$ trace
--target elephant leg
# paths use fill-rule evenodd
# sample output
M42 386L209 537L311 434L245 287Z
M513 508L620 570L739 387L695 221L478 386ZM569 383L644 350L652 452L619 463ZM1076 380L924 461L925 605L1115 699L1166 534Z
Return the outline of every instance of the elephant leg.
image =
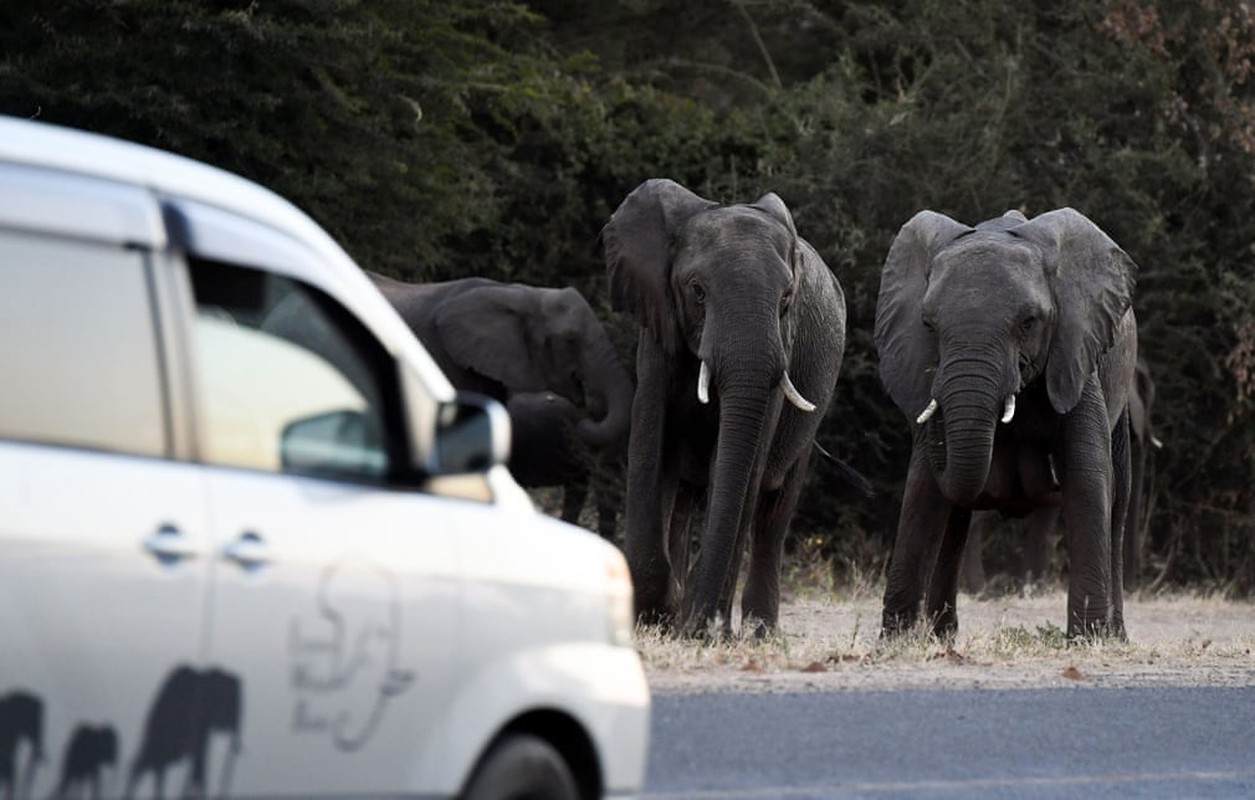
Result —
M696 515L698 502L698 490L686 482L679 482L671 505L672 511L669 523L669 548L673 571L679 582L681 596L685 596L684 588L689 584L690 559L693 547L693 523ZM687 614L689 609L686 605L683 612Z
M616 542L617 522L617 507L607 493L599 492L596 495L597 521L598 534L605 540L612 543Z
M1124 561L1123 584L1126 591L1137 590L1140 581L1141 563L1141 555L1143 543L1142 516L1146 460L1145 439L1130 428L1130 483L1129 508L1126 518L1124 537Z
M1112 440L1108 427L1105 405L1095 379L1091 376L1077 405L1063 420L1063 439L1062 512L1068 553L1069 571L1067 632L1070 639L1108 635L1111 626L1112 568L1111 518L1113 497Z
M926 456L926 447L919 442L912 450L897 533L888 574L882 618L882 636L895 636L909 631L918 619L938 556L952 506L939 489Z
M929 582L927 611L934 635L941 639L952 639L957 632L958 627L957 606L957 589L959 565L967 538L972 514L970 509L952 506L946 524L934 571Z
M759 638L778 627L780 584L784 543L789 524L794 514L807 473L808 459L802 458L789 470L780 489L770 492L760 501L751 535L751 555L746 585L742 597L742 631L750 630Z
M1059 509L1052 506L1033 512L1026 521L1023 568L1026 584L1047 580L1050 576L1055 533L1058 525Z
M563 509L560 518L569 523L579 525L581 513L586 503L589 488L587 477L580 477L567 482L563 489L564 494Z
M959 589L970 594L977 594L985 588L986 578L983 562L984 541L986 529L998 518L996 512L983 511L972 515L967 538L963 551L959 569Z
M663 408L668 382L667 373L656 365L665 363L660 347L650 336L642 335L638 351L638 373L640 381L633 405L629 450L624 551L632 575L637 617L644 622L665 622L673 619L680 608L666 540L675 483L675 465L666 463L664 445L665 421ZM664 473L669 473L665 479L672 487L671 492L664 491Z
M1111 635L1126 639L1123 616L1124 556L1124 538L1130 503L1131 485L1129 442L1130 438L1129 413L1126 407L1112 434L1113 490L1113 500L1110 520L1112 585L1111 590L1112 608Z

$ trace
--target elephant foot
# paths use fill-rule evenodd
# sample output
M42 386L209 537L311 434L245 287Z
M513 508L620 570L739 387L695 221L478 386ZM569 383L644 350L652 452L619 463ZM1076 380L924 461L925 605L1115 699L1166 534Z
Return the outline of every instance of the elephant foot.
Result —
M1067 634L1068 644L1076 644L1095 641L1115 640L1120 641L1127 641L1127 637L1122 620L1096 619L1077 619L1073 617L1069 622Z
M914 609L903 611L890 610L887 606L882 613L882 627L880 636L881 640L896 639L910 633L916 626L918 618L918 612Z
M660 628L664 630L669 630L674 626L676 619L676 615L672 612L661 609L638 609L636 620L639 626Z
M643 625L658 626L669 629L676 624L680 616L679 587L672 580L665 591L649 591L643 587L636 590L635 603L637 623Z
M680 629L680 637L691 640L708 643L717 643L733 639L730 620L723 619L721 615L710 614L690 613Z
M741 631L742 637L752 637L756 640L761 641L766 639L775 633L777 626L775 622L767 620L755 615L749 615L742 618Z
M957 635L958 625L957 610L952 606L948 604L939 611L933 614L931 630L934 637L943 642L953 642Z

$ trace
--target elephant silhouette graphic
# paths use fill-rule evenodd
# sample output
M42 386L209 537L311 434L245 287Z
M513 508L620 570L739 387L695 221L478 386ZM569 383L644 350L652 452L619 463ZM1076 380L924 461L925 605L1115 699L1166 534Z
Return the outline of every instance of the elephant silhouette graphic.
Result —
M149 711L141 744L131 766L127 782L126 798L133 797L135 789L146 774L151 773L154 784L154 798L164 798L164 780L166 769L185 761L189 762L182 797L210 797L206 780L207 761L211 735L217 733L228 734L230 746L223 764L217 796L227 796L234 760L240 751L240 728L242 716L242 688L240 679L231 673L215 668L200 670L181 664L164 680Z
M96 726L80 724L74 730L64 752L61 776L55 797L59 800L68 800L72 797L83 797L85 792L91 792L87 795L95 800L101 797L102 771L107 767L116 766L118 758L117 733L111 726Z
M0 787L6 800L21 800L29 797L35 771L43 758L43 702L36 696L23 691L14 691L0 697ZM28 751L23 765L20 761L20 747L24 740L27 744Z

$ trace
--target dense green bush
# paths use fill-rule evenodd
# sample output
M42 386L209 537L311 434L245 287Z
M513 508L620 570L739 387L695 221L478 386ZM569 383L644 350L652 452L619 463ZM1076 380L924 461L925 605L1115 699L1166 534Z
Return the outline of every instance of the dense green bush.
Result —
M125 136L200 158L266 183L311 212L368 268L422 281L470 274L579 287L600 307L629 359L634 327L608 308L596 233L625 194L646 177L668 176L715 200L742 201L776 190L846 287L851 325L842 382L820 441L873 478L882 495L872 503L829 497L830 474L817 467L795 529L866 571L881 568L892 536L908 444L904 422L879 387L871 331L881 262L900 224L924 207L973 223L1016 207L1031 215L1067 204L1086 213L1126 249L1142 268L1136 300L1143 347L1159 385L1156 425L1166 447L1157 454L1150 577L1247 593L1255 587L1255 250L1255 104L1251 88L1255 25L1242 0L1108 0L1008 4L990 0L545 0L387 1L74 0L53 4L14 0L0 7L0 111Z

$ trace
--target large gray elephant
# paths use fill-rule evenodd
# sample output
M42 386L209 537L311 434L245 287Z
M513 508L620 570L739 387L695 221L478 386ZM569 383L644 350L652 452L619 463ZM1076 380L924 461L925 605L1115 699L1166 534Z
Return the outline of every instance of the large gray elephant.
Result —
M636 391L629 444L625 550L633 576L638 615L645 620L679 621L682 634L705 635L720 614L724 633L731 632L731 610L742 552L749 542L750 564L742 599L742 631L765 632L777 624L783 542L805 480L815 433L831 400L843 357L846 315L844 297L837 280L814 249L797 234L791 214L779 197L770 192L751 204L721 205L700 197L671 180L654 179L641 184L627 196L601 232L614 306L632 313L640 325ZM707 514L696 563L687 575L687 521L704 488Z
M488 395L504 403L514 394L551 391L582 409L584 417L575 424L581 440L599 446L623 440L630 423L633 382L602 325L584 297L575 288L551 288L500 282L478 277L428 284L409 283L371 274L371 278L417 336L455 387Z
M512 445L508 466L513 476L524 488L563 487L562 519L576 524L591 492L597 509L597 530L602 537L612 542L616 537L617 513L622 504L621 486L626 457L627 429L621 439L599 447L590 447L577 436L576 427L584 415L578 406L550 392L516 394L505 404L512 422Z
M1150 493L1150 452L1163 446L1151 427L1151 417L1155 391L1147 363L1140 357L1136 363L1134 389L1129 398L1130 457L1131 492L1125 526L1123 554L1123 585L1126 592L1137 588L1142 564L1146 499ZM1052 555L1059 536L1057 528L1059 510L1057 506L1048 506L1026 516L1019 556L1004 563L1003 571L1028 583L1049 579L1052 575ZM986 539L998 528L1003 517L998 511L987 510L974 512L961 563L959 585L962 590L972 593L982 591L986 584L984 554Z
M1121 540L1130 492L1128 406L1137 352L1136 322L1131 305L1137 267L1127 254L1084 215L1067 208L1043 214L1030 221L1016 211L973 228L933 211L922 211L905 224L892 244L882 275L875 328L882 382L913 428L913 445L884 601L884 635L896 634L915 625L923 605L936 635L952 635L959 624L955 605L958 569L973 509L994 508L1016 514L1060 504L1070 561L1067 618L1068 636L1123 635Z

